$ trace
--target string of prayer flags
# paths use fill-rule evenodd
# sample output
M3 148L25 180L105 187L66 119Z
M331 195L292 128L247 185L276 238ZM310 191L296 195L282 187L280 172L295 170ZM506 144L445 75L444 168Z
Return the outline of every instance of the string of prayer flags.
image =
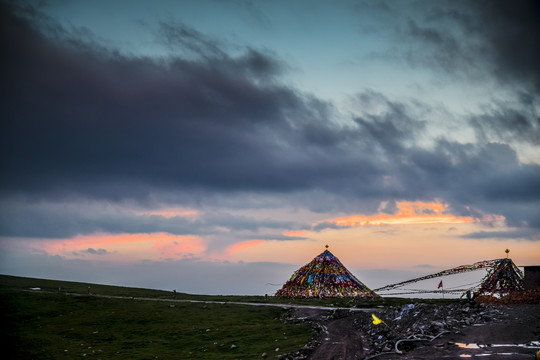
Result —
M479 286L475 286L471 288L458 290L444 291L442 279L439 283L437 293L443 287L443 293L451 293L473 291L475 296L482 295L505 295L511 292L524 290L524 285L523 274L510 258L503 258L491 260L482 261L469 265L463 265L436 273L409 280L375 289L375 291L386 291L395 289L406 285L424 280L448 275L452 275L482 269L487 270L487 274L482 280ZM435 290L431 291L427 290L409 290L415 293L424 293L435 292ZM403 293L392 293L392 295L397 295Z

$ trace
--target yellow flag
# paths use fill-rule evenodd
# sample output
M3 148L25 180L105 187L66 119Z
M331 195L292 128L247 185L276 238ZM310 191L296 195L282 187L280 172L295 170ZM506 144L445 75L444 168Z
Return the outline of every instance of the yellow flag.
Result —
M373 320L373 324L377 325L383 322L382 320L377 317L373 314L372 313Z

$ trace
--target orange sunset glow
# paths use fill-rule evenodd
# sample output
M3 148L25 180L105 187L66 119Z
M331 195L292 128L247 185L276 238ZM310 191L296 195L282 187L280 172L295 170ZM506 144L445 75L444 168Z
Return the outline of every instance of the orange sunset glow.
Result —
M356 227L380 225L410 225L463 224L477 222L481 220L470 217L463 217L457 216L447 213L449 205L437 202L404 202L396 202L398 210L395 214L377 213L379 214L369 216L363 215L354 215L323 220L317 222L311 225L315 227L320 224L328 223L332 223L342 227ZM312 232L309 230L292 231L284 232L285 236L306 236ZM502 221L505 217L494 215L484 217L491 221Z
M447 209L449 205L433 202L429 203L419 202L397 202L396 204L399 210L393 215L380 213L374 216L364 216L356 215L338 218L328 219L327 222L334 223L341 226L356 226L379 225L387 224L388 225L394 225L407 224L411 225L420 224L457 224L470 223L476 221L471 217L459 217L449 214L444 213Z

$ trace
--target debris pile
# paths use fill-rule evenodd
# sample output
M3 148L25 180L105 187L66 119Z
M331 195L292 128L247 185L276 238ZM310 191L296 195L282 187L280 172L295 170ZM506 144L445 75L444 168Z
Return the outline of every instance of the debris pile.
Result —
M496 307L470 302L460 302L447 305L415 304L409 304L399 307L384 308L374 314L367 312L350 312L346 310L336 310L314 316L299 317L292 312L286 317L286 321L299 322L309 322L313 327L317 334L311 342L295 353L281 355L279 359L296 360L307 359L325 340L325 328L331 322L344 317L349 317L353 323L353 329L362 335L365 359L385 353L405 353L418 346L425 345L445 334L461 332L465 327L495 321L501 320L506 316ZM376 325L374 319L382 321Z
M382 311L376 316L383 320L383 324L375 325L371 318L366 316L355 319L355 327L365 335L367 342L371 344L371 355L386 352L392 352L401 353L421 344L432 341L444 334L459 332L461 328L475 324L480 324L496 320L502 313L496 309L473 302L466 303L455 303L447 305L409 304L402 307L389 308Z

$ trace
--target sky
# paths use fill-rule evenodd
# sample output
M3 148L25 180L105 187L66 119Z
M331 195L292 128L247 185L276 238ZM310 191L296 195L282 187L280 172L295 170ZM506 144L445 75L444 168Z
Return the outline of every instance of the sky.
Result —
M0 223L0 273L14 275L171 290L203 294L272 294L299 268L328 247L367 287L375 288L465 264L505 257L505 248L518 266L540 265L540 5L538 1L414 1L306 1L196 0L190 1L80 0L3 1L1 15ZM425 286L437 288L438 278Z

